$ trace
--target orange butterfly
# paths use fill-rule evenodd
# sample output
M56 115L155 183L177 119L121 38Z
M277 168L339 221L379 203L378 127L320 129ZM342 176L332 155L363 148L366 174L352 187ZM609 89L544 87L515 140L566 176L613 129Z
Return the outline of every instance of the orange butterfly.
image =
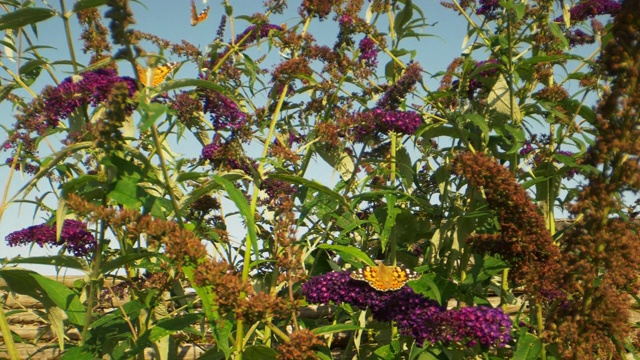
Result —
M198 14L196 8L195 0L191 0L191 26L195 26L199 23L203 21L208 17L208 13L210 9L210 7L208 6Z
M376 266L367 266L362 269L358 269L351 273L350 276L353 280L365 281L376 290L381 291L393 291L401 289L408 281L416 280L420 278L421 274L411 270L398 266L388 266L381 262Z
M150 74L149 74L148 70L136 63L136 67L140 81L146 86L149 87L149 86L154 87L163 82L166 78L174 69L181 64L177 62L171 62L161 65L160 65L155 68L151 69Z

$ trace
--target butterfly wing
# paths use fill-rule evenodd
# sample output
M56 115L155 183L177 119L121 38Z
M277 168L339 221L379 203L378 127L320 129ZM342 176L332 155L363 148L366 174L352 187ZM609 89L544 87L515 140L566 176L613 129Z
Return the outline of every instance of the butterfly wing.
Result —
M191 26L195 26L199 23L203 21L208 17L208 13L210 9L209 5L198 14L196 9L195 0L192 0L191 5Z
M191 3L191 25L194 26L197 24L197 20L198 16L196 7L195 0L192 0Z
M350 277L355 280L364 281L368 282L370 286L379 291L393 291L401 289L408 281L415 280L420 278L420 274L414 271L398 266L387 266L381 263L377 266L368 266L362 269L357 269L350 274Z
M152 69L150 81L147 75L147 71L142 67L136 63L136 67L140 81L146 86L154 87L163 82L166 78L179 64L178 62L173 62L164 64Z

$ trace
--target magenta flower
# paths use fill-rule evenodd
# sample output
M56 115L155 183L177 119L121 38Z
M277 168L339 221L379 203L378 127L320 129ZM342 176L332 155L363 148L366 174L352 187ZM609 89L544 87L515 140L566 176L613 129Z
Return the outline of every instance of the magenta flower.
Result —
M12 247L22 245L26 245L35 243L41 247L48 245L55 246L66 245L68 253L72 253L76 256L83 256L88 255L95 251L97 243L93 235L87 229L87 224L77 220L68 220L64 220L60 238L60 242L56 242L55 222L53 225L46 224L35 225L9 234L5 239L8 245Z
M485 347L496 346L502 347L511 340L511 320L500 308L474 307L448 310L434 301L414 292L410 287L406 286L397 291L382 292L374 289L364 282L351 279L349 271L333 272L311 278L301 286L307 302L315 304L349 304L363 310L369 309L377 321L395 321L400 333L414 337L419 347L426 341L447 343L458 343L471 346L478 344Z
M268 37L269 33L273 30L278 31L283 31L282 27L277 25L270 24L257 25L259 26L253 25L248 27L241 33L237 35L235 39L235 43L237 43L246 36L248 35L242 46L247 46L261 39Z
M570 19L572 24L574 23L583 21L596 16L609 14L610 15L614 15L621 9L621 3L614 0L585 0L570 9ZM564 22L561 15L554 20L557 22Z
M375 67L378 63L377 59L378 51L375 42L371 39L366 37L360 41L359 46L360 53L359 57L359 61L364 62L365 66L370 67Z
M480 7L476 11L476 15L483 15L490 19L494 19L498 16L495 12L501 8L498 0L479 0Z
M126 82L131 97L137 90L137 86L135 80L129 77L118 77L114 69L99 69L93 71L85 72L77 77L69 77L63 80L58 87L46 87L41 96L44 100L44 118L51 127L56 127L60 120L67 118L76 108L86 105L96 106L107 100L114 85L119 82Z
M410 93L415 87L416 83L422 79L422 68L417 62L410 62L401 77L392 85L388 86L384 94L377 103L376 107L389 110L397 110L408 93Z
M373 136L377 136L382 134L386 134L392 131L400 134L409 135L413 135L422 123L422 119L420 115L413 111L387 110L379 108L375 108L372 110L356 114L358 122L358 126L353 129L356 141L362 141Z
M246 116L239 108L235 102L224 95L216 92L210 92L204 96L204 113L211 113L210 117L216 130L225 130L236 131L242 128L246 122Z

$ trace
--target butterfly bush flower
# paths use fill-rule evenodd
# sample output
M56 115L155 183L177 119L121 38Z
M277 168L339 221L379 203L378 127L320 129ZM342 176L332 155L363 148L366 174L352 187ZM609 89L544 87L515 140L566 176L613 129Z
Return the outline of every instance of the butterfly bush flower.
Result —
M476 78L472 78L469 82L467 93L469 99L473 99L475 93L485 87L483 83ZM488 67L482 70L477 73L477 77L482 78L491 78L496 76L498 72L498 66ZM495 59L490 59L477 62L474 68L479 68L484 66L493 64L496 65L500 63Z
M582 45L595 43L595 36L587 34L587 33L579 29L570 31L567 35L569 41L569 45L571 48Z
M382 134L386 134L392 131L404 135L410 135L414 134L422 123L422 118L417 112L411 111L389 110L379 108L375 108L371 110L355 114L357 125L353 130L356 141L362 141L372 136L377 136Z
M242 46L247 46L261 39L267 38L272 30L278 31L282 31L284 29L282 27L274 24L264 24L259 26L253 25L246 28L243 32L236 36L235 43L237 43L247 36Z
M378 52L376 45L374 41L368 37L366 37L360 41L359 46L360 53L359 57L359 61L364 62L365 66L369 67L373 67L377 66L378 62L377 58Z
M58 246L65 244L67 247L67 252L72 253L76 256L84 256L92 253L95 249L97 245L95 238L87 229L87 224L77 220L68 220L64 221L60 237L60 243L56 242L56 230L55 225L44 224L36 225L11 233L6 237L6 241L9 246L13 247L21 245L26 245L34 243L42 247L46 245Z
M377 321L395 321L401 334L412 336L420 347L425 341L449 343L457 342L469 345L478 344L486 347L493 346L503 346L510 341L511 322L508 316L500 308L473 307L449 310L434 301L414 292L411 288L406 286L396 291L377 291L365 282L353 280L347 270L340 272L332 272L312 278L302 285L302 291L308 303L317 304L349 304L363 310L369 309Z
M497 17L496 10L502 9L501 8L498 0L479 0L480 7L476 11L476 15L483 15L489 19L494 19Z
M215 92L204 95L204 113L211 113L210 117L216 130L223 130L238 131L246 124L246 115L242 112L234 101L222 94Z
M36 142L31 134L44 135L48 129L57 128L60 121L67 118L78 107L88 105L94 106L107 101L115 84L123 82L126 84L130 97L137 91L135 80L129 77L118 77L114 69L98 69L64 79L58 87L49 86L45 87L39 96L29 103L16 117L17 121L10 137L4 144L4 149L15 148L19 143L23 145L23 150L28 153L36 154ZM127 108L126 112L131 112L132 108Z
M573 7L569 10L570 14L570 19L572 23L580 22L596 16L609 14L610 15L614 15L621 9L621 3L614 0L586 0ZM560 16L555 19L556 22L564 22L563 17Z
M59 121L68 117L76 108L86 105L96 106L108 99L110 93L115 83L122 82L126 83L131 97L137 90L135 80L129 77L118 77L114 69L99 69L94 71L90 71L82 74L77 77L69 77L63 80L61 84L57 87L49 87L45 89L42 95L45 102L45 111L44 115L48 122L54 127L58 126Z
M422 68L417 62L410 62L407 66L402 75L393 85L388 86L388 87L384 94L378 102L376 107L389 110L397 110L405 96L415 88L416 83L422 79Z

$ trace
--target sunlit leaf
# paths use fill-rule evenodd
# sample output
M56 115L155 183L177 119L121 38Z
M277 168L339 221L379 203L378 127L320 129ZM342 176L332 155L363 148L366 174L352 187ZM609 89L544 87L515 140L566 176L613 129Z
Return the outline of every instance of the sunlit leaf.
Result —
M23 8L0 16L0 30L13 29L35 24L50 18L55 15L55 11L48 8L38 8L32 7L30 8Z

